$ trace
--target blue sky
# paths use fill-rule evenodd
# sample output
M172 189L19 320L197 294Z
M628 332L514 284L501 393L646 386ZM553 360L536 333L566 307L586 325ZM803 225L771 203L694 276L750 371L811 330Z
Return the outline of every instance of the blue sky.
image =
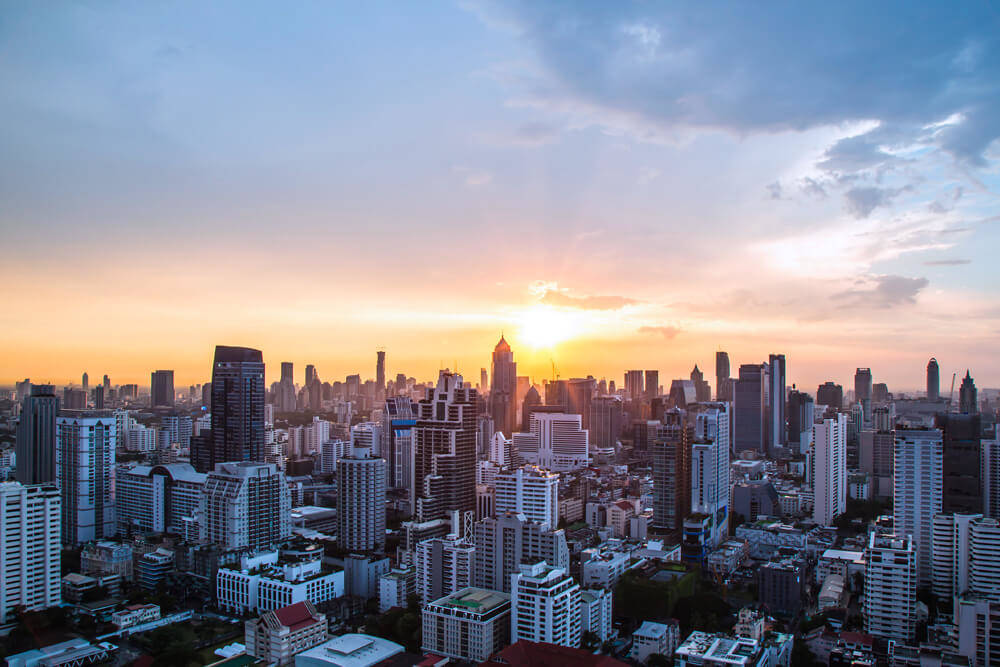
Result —
M484 364L498 329L510 330L525 367L540 376L555 358L566 372L618 376L624 367L658 367L668 376L685 374L695 360L708 369L716 347L730 348L736 364L788 352L790 376L807 385L866 366L898 387L918 387L926 358L937 355L945 372L971 366L983 385L1000 385L996 248L1000 246L1000 10L988 3L467 3L10 3L0 22L0 224L8 249L0 275L8 285L0 344L22 353L0 363L0 380L34 372L62 380L88 364L141 378L153 356L196 379L219 338L264 347L270 362L293 357L336 376L352 371L377 339L409 373L428 374L447 356L472 369ZM539 323L561 330L557 343L517 337ZM77 335L65 336L66 322L79 322Z

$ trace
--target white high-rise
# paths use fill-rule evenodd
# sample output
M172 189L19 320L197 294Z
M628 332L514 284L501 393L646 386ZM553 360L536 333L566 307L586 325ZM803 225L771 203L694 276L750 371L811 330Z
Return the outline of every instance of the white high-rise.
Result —
M830 526L835 518L846 510L847 490L846 435L847 422L845 414L838 414L833 418L829 418L813 425L814 510L813 517L815 522L821 525Z
M385 544L386 516L386 462L373 454L369 447L354 447L351 456L341 458L337 465L338 493L338 546L350 552L381 551Z
M521 566L519 572L511 575L511 644L522 639L535 642L544 642L576 648L580 646L582 632L580 587L564 569L553 567L544 562Z
M351 429L351 440L352 448L365 447L370 448L373 454L380 456L382 437L380 424L376 422L364 422L354 425Z
M115 456L117 440L117 424L113 412L67 411L60 412L56 420L56 434L58 469L58 484L62 494L62 541L69 546L116 535L115 494Z
M337 461L343 458L350 450L350 444L343 440L334 438L324 441L321 446L319 466L321 474L330 474L336 472L337 465Z
M519 454L525 461L553 471L566 472L580 469L590 464L589 451L589 434L582 426L582 417L578 414L552 413L532 413L529 434L519 433L514 435L514 445Z
M691 511L695 514L704 514L712 517L711 526L706 545L709 549L713 549L723 542L728 534L728 510L730 503L730 463L728 433L728 414L726 410L713 409L706 413L698 414L696 418L696 439L691 448ZM723 428L722 421L727 422ZM703 435L698 437L700 431Z
M930 584L932 579L932 538L934 517L942 512L942 440L941 431L936 429L896 429L895 434L894 465L894 529L896 534L902 536L912 536L918 556L918 574L921 585Z
M0 623L7 623L18 608L22 607L29 611L39 610L60 604L60 546L60 490L54 485L23 485L17 482L1 482L0 487Z
M699 404L700 411L695 415L695 441L709 441L721 443L725 448L728 454L732 447L730 426L731 418L730 404L726 403L712 402Z
M497 472L493 480L495 491L495 510L498 516L508 512L518 514L524 514L529 520L537 522L548 528L555 528L558 524L558 493L559 475L536 466L527 465L514 469L507 469Z
M968 590L969 578L969 554L971 524L983 515L943 514L934 517L932 525L932 587L934 594L943 600L950 600L956 595L964 594Z
M493 436L490 442L488 460L496 465L501 467L511 465L512 461L511 451L512 445L512 441L505 437L503 433L497 432Z
M291 535L291 493L283 472L278 471L275 465L250 462L217 463L214 471L208 474L205 481L199 521L202 539L215 543L226 549L248 547L258 549L272 545Z
M450 535L443 538L435 538L418 542L415 549L416 591L423 606L441 598L473 585L475 545L468 541Z
M914 543L910 536L885 535L871 532L865 555L866 564L863 613L865 624L865 632L880 637L906 643L912 641L916 627L917 555Z

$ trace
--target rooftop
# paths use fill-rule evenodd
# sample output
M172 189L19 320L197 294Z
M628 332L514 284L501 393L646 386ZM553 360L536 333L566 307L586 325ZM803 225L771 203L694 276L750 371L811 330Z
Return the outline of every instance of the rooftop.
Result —
M468 587L435 601L431 604L442 607L459 608L473 613L484 614L510 601L510 595L497 591L472 587Z
M385 639L363 634L345 634L331 639L298 654L295 665L305 665L309 667L328 665L339 667L370 667L404 651L404 647Z

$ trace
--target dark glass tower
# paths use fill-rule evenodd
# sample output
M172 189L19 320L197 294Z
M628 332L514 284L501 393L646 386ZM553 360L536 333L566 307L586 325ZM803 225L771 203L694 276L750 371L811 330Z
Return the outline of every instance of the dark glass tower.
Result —
M170 407L174 407L174 377L173 370L157 370L151 373L151 407L157 407L161 406Z
M506 437L510 437L516 427L516 366L511 348L502 336L495 348L492 358L492 371L489 401L490 405L489 412L494 421L496 431L503 432Z
M211 433L211 459L199 461L198 470L205 472L212 470L218 462L263 461L264 443L265 368L261 351L242 347L216 346L212 378Z
M769 384L768 395L769 399L768 412L768 419L769 453L773 452L775 448L787 445L786 406L786 360L785 355L770 354L768 364L769 372L767 377Z
M968 369L966 375L963 379L960 388L960 398L959 409L961 413L968 414L977 414L979 413L977 388L971 375Z
M938 363L935 358L931 358L928 363L926 371L927 375L927 388L926 392L928 401L938 401L940 393L940 371Z
M57 475L56 434L56 419L59 408L59 401L52 385L33 385L29 395L25 396L22 403L22 409L16 431L16 479L23 484L42 484L55 483Z
M938 415L935 425L941 429L943 437L943 474L942 513L979 513L984 512L982 474L982 423L980 415L947 413Z
M744 364L739 367L739 376L734 385L734 448L737 453L746 450L754 450L762 454L766 452L766 425L765 384L766 378L763 366L759 364Z
M723 351L717 351L715 363L716 377L716 399L720 401L727 401L732 400L732 395L730 377L730 360L727 352Z

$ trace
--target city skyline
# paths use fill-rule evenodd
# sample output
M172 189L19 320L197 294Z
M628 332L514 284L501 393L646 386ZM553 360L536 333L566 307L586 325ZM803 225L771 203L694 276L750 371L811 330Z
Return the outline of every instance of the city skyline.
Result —
M376 345L389 349L395 368L429 380L440 365L476 372L501 329L518 349L518 363L533 376L545 377L552 357L563 374L618 375L624 368L656 365L668 378L696 363L708 369L716 348L728 349L736 365L780 352L790 357L789 380L808 388L830 373L846 384L854 367L869 365L892 386L921 387L920 369L932 355L942 360L942 382L969 366L982 386L1000 386L1000 360L992 353L1000 322L991 249L1000 243L997 217L1000 62L995 13L986 3L956 11L942 3L753 8L711 3L685 8L633 3L555 6L469 2L375 8L300 7L295 13L239 7L25 5L9 8L1 32L4 130L0 132L0 220L9 252L0 273L9 288L0 320L0 383L25 374L61 383L88 367L137 382L155 367L174 368L181 386L205 377L209 350L220 341L263 349L269 362L302 359L329 375L357 369Z

